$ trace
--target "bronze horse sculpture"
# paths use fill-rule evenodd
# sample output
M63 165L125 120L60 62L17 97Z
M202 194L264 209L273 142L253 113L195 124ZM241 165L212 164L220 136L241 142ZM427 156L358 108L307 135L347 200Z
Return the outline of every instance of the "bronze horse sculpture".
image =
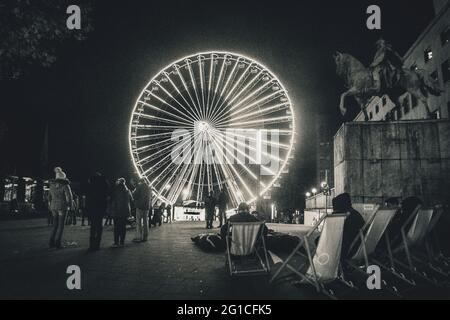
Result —
M412 70L403 68L394 82L391 88L381 89L375 85L371 69L366 67L358 60L349 54L337 52L333 56L337 67L336 72L345 82L345 86L348 90L341 95L340 102L340 110L344 116L346 112L345 101L346 97L353 96L359 105L367 122L369 119L366 109L367 104L373 96L380 96L387 94L394 103L399 105L399 99L404 93L408 92L418 100L422 102L427 109L428 117L432 115L427 101L428 93L438 96L443 92L438 86L423 70Z

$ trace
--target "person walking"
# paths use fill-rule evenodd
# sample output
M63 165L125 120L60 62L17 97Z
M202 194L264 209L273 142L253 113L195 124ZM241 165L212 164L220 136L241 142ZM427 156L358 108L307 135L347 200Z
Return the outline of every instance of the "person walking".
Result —
M56 167L54 170L55 174L55 179L50 182L50 187L48 199L49 203L49 207L52 213L53 219L53 228L49 243L50 248L54 247L58 249L62 247L61 243L67 212L71 209L72 201L72 192L70 186L70 182L67 178L66 175L60 167Z
M89 251L94 251L99 250L100 246L103 228L103 218L106 212L108 197L108 183L101 173L97 172L88 180L86 196L86 208L88 217L91 225L90 230L90 240Z
M144 179L140 178L133 193L134 203L136 210L136 236L133 242L143 242L147 241L148 235L148 214L151 207L151 191L148 185L146 184Z
M131 208L130 204L133 199L133 197L130 191L127 187L124 178L120 178L116 187L113 194L113 199L112 208L113 210L112 214L114 221L114 242L113 247L115 248L124 245L126 234L126 229L127 219L131 213Z
M211 190L208 195L206 197L204 202L205 206L205 207L206 229L212 229L213 227L213 223L215 207L216 203L213 192Z
M219 194L218 199L218 203L217 203L219 211L219 227L220 229L222 225L227 222L226 211L227 204L228 200L227 195L224 189L222 189Z
M171 223L172 221L172 208L170 202L166 207L167 223Z

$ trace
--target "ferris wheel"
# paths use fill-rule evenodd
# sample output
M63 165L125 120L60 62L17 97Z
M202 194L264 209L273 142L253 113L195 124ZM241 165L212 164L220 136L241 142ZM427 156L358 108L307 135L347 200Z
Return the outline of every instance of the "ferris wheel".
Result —
M172 204L184 200L191 200L201 203L208 192L225 190L232 205L236 206L241 202L249 203L270 192L270 188L277 185L281 174L287 172L287 165L293 149L295 130L293 106L286 90L276 76L260 63L246 56L228 52L204 52L182 58L164 68L149 81L137 99L130 118L129 133L130 152L136 171L150 184L156 199Z

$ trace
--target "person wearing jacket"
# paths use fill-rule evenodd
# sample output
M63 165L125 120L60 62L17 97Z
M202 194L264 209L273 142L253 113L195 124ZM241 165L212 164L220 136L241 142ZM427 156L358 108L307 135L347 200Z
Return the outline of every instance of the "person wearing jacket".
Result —
M50 248L56 247L57 248L61 248L61 243L62 235L64 230L65 220L68 210L70 210L72 204L73 198L69 180L67 179L66 175L60 167L56 167L54 170L55 174L55 179L50 182L50 188L48 197L49 205L53 218L53 227L49 243Z
M97 172L89 179L86 192L86 208L88 217L91 225L90 228L90 242L89 251L94 251L99 250L100 246L103 228L103 218L106 213L109 188L108 183L102 174Z
M113 193L112 208L112 214L114 221L114 242L113 247L123 246L125 241L126 233L126 227L127 219L131 213L131 209L130 202L134 200L130 191L127 187L124 178L120 178L117 183L117 185Z
M147 241L148 233L148 217L149 211L151 207L151 191L149 187L145 182L144 179L140 178L133 193L134 204L136 209L136 236L133 242L143 242Z

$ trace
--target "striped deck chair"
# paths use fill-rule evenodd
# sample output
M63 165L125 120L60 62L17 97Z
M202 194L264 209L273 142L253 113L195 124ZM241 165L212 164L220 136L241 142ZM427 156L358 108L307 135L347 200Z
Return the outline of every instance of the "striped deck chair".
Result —
M442 271L441 267L442 268L448 269L450 266L450 258L446 257L442 252L439 239L435 232L435 227L443 214L444 214L444 206L440 205L435 206L433 216L429 226L427 235L425 239L425 247L428 260L433 269L434 264L441 265L440 267L436 267L438 272Z
M274 282L279 276L282 270L286 268L295 274L300 277L301 283L313 285L316 288L317 292L321 292L331 298L335 298L334 293L326 288L326 284L334 281L338 279L342 276L342 271L340 261L345 219L349 214L332 214L330 215L325 215L317 221L313 228L301 239L299 244L282 264L271 278L270 282ZM295 255L299 255L305 257L300 251L303 246L306 250L307 263L298 268L290 264ZM318 244L314 252L310 248L311 235L322 225L323 221L323 226ZM307 265L307 268L302 268Z
M226 262L231 276L238 275L253 275L262 273L266 274L270 273L270 269L267 251L263 234L263 229L265 224L262 220L261 222L229 222L226 239L227 246L226 255Z
M374 263L385 269L390 270L379 262L376 262L373 256L378 245L383 237L388 226L395 215L397 208L381 208L376 206L370 218L362 228L360 229L359 234L352 243L351 248L352 248L358 245L356 252L350 258L345 260L345 264L354 270L367 277L367 270L369 266ZM390 286L383 280L383 284L387 290L397 295L397 290L395 286Z
M412 250L423 243L429 230L433 215L433 209L425 208L418 206L401 228L401 235L402 243L397 248L393 248L388 244L388 255L391 266L391 270L398 273L404 280L412 284L415 284L415 280L407 280L403 273L399 271L398 267L402 268L412 275L420 278L435 285L439 284L435 278L431 278L425 270L418 270L417 263L414 263ZM406 264L404 261L403 252L406 258Z

